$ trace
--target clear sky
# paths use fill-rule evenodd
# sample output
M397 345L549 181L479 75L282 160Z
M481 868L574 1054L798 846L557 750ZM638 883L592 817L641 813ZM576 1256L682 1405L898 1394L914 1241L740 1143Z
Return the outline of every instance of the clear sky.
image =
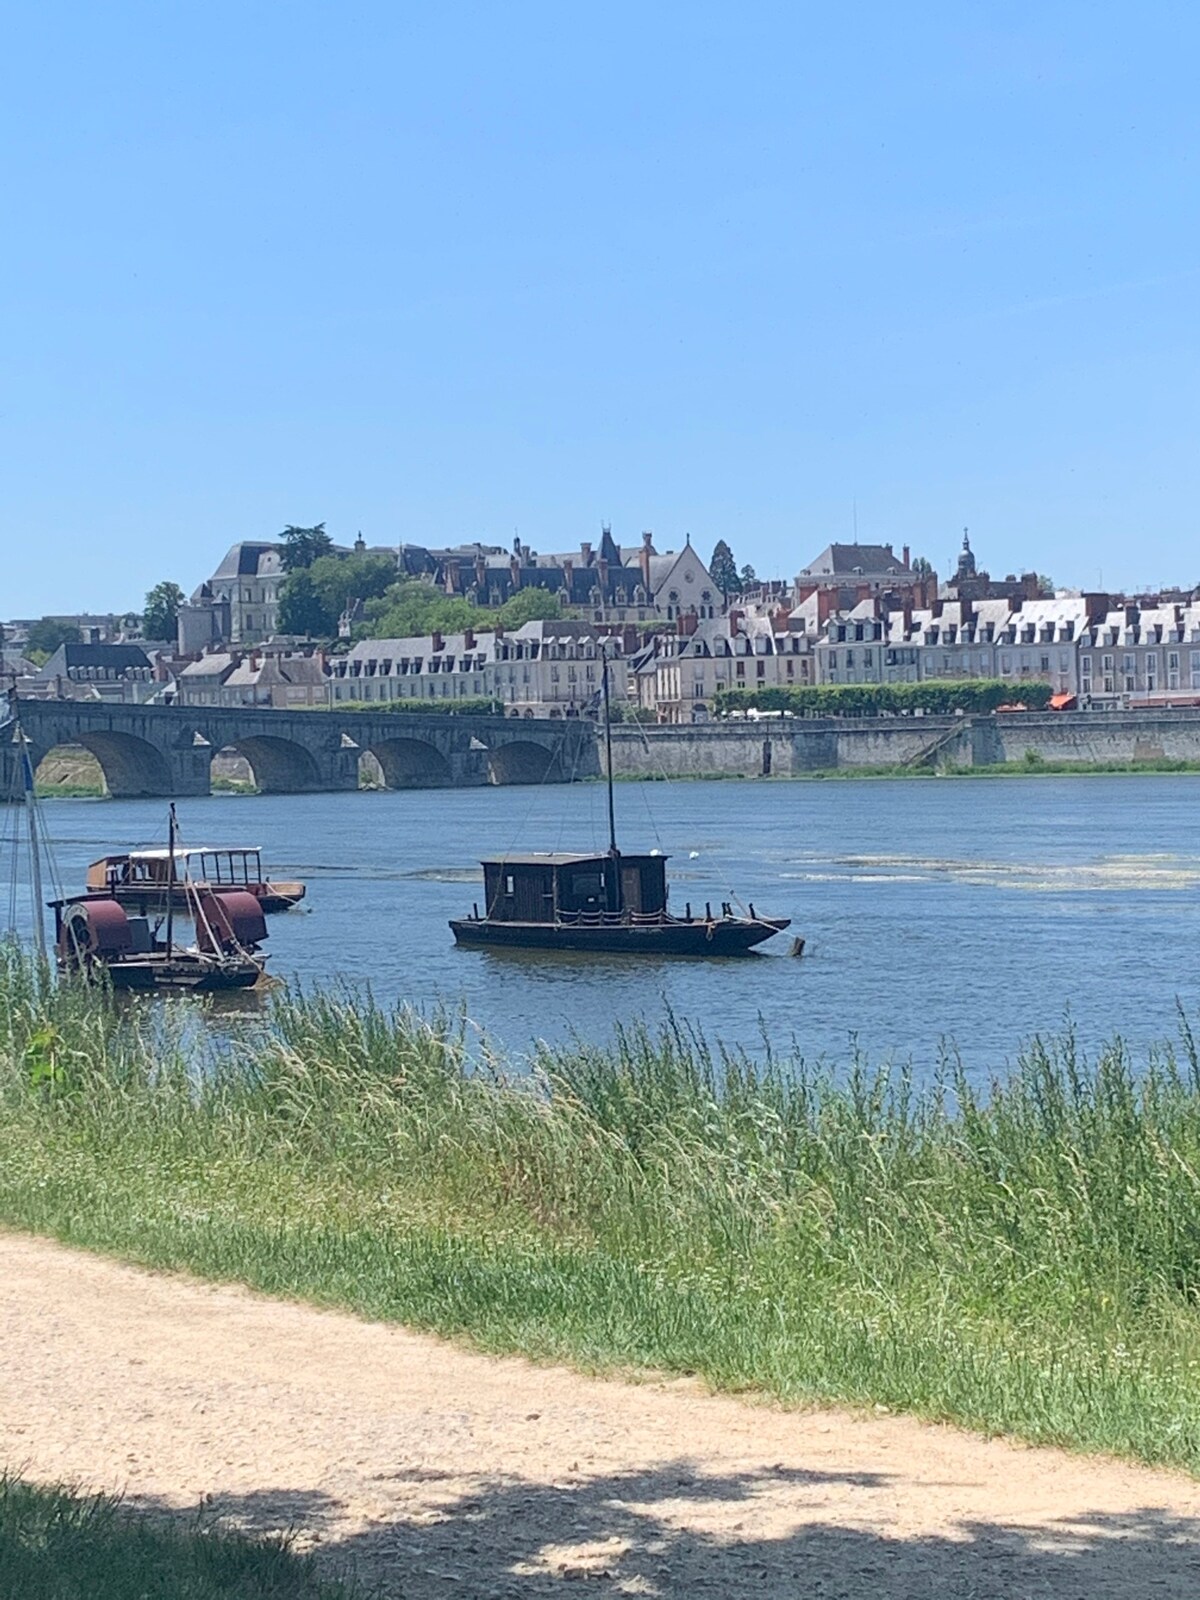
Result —
M14 4L1 44L0 616L133 606L163 577L192 590L235 539L276 536L285 523L324 520L335 538L442 543L471 539L569 549L608 521L627 542L653 528L659 549L726 538L760 573L791 575L833 537L906 542L944 568L968 524L981 562L998 572L1031 567L1083 586L1200 581L1200 137L1200 10L1192 3L853 3L407 3L403 1Z

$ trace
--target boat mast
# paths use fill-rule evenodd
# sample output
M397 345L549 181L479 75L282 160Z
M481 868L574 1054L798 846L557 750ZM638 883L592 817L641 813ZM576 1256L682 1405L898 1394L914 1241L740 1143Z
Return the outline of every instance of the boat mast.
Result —
M22 774L23 800L25 810L30 862L35 942L39 958L44 961L47 955L44 921L44 897L40 845L36 807L35 776L29 750L29 742L20 724L16 675L14 671L9 697L13 726L13 739L16 746Z
M619 854L616 840L610 704L608 657L605 647L606 641L601 641L602 678L606 755L607 798L610 835L609 853L615 857Z
M173 932L174 910L176 835L176 817L175 806L173 802L169 806L169 835L166 930L166 953L169 960L173 950Z

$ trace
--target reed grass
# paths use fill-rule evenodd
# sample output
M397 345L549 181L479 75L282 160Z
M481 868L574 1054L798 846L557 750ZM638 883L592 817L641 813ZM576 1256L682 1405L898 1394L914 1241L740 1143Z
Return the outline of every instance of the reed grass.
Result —
M50 982L11 949L0 961L0 1219L84 1246L469 1338L485 1349L570 1361L586 1369L694 1373L723 1390L875 1406L1200 1470L1200 1055L1182 1015L1173 1040L1137 1059L1119 1039L1087 1059L1070 1032L1034 1042L983 1091L950 1058L930 1087L856 1060L830 1071L788 1056L718 1051L684 1026L619 1029L612 1045L543 1049L523 1076L468 1051L463 1023L422 1017L338 990L277 996L266 1021L229 1040L205 1031L185 1004L121 1006L103 993Z

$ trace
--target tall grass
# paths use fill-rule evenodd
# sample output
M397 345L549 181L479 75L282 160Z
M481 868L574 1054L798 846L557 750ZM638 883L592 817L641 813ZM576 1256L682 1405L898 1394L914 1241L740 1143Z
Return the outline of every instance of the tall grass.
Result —
M349 1589L317 1578L310 1559L293 1553L279 1540L253 1540L188 1519L146 1515L106 1496L27 1484L0 1474L0 1594L18 1600L150 1600L150 1596L173 1600L352 1600Z
M1135 1061L1119 1039L1087 1060L1070 1034L1036 1042L983 1093L950 1061L933 1087L853 1061L840 1073L713 1049L685 1027L623 1030L611 1046L543 1050L529 1075L509 1078L500 1062L471 1067L460 1028L331 991L276 998L266 1026L226 1046L202 1031L185 1005L121 1007L102 994L48 982L11 951L0 963L0 1218L88 1246L473 1338L482 1347L566 1359L589 1368L691 1371L719 1388L878 1405L1200 1469L1200 1059L1187 1023L1178 1018L1175 1041Z

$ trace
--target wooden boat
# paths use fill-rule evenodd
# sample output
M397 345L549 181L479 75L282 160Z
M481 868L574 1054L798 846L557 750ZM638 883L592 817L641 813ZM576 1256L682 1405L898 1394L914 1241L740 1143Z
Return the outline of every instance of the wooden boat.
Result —
M193 901L188 885L201 892L239 890L253 896L264 913L283 911L298 905L305 897L306 885L300 882L273 881L264 878L260 847L205 846L178 850L171 870L166 848L135 851L106 856L88 865L86 881L87 892L106 894L123 907L142 915L165 911L169 895L175 909L189 915Z
M261 901L244 887L197 884L176 869L188 853L178 851L175 808L169 807L169 846L163 853L167 869L161 881L179 891L165 897L165 930L160 938L161 921L153 927L147 915L132 915L116 896L102 888L48 902L55 915L55 953L59 970L93 976L103 973L117 989L206 992L254 987L264 973L266 958L260 948L267 934ZM195 943L184 946L175 941L174 926L177 896L195 924Z
M715 915L708 904L703 917L693 916L689 905L681 918L668 910L667 857L660 853L624 855L616 844L607 657L602 655L602 686L607 749L609 848L605 854L554 853L507 856L484 861L484 910L449 923L459 945L698 957L743 955L790 925L789 918L759 916L750 904L748 916L736 914L728 903Z

